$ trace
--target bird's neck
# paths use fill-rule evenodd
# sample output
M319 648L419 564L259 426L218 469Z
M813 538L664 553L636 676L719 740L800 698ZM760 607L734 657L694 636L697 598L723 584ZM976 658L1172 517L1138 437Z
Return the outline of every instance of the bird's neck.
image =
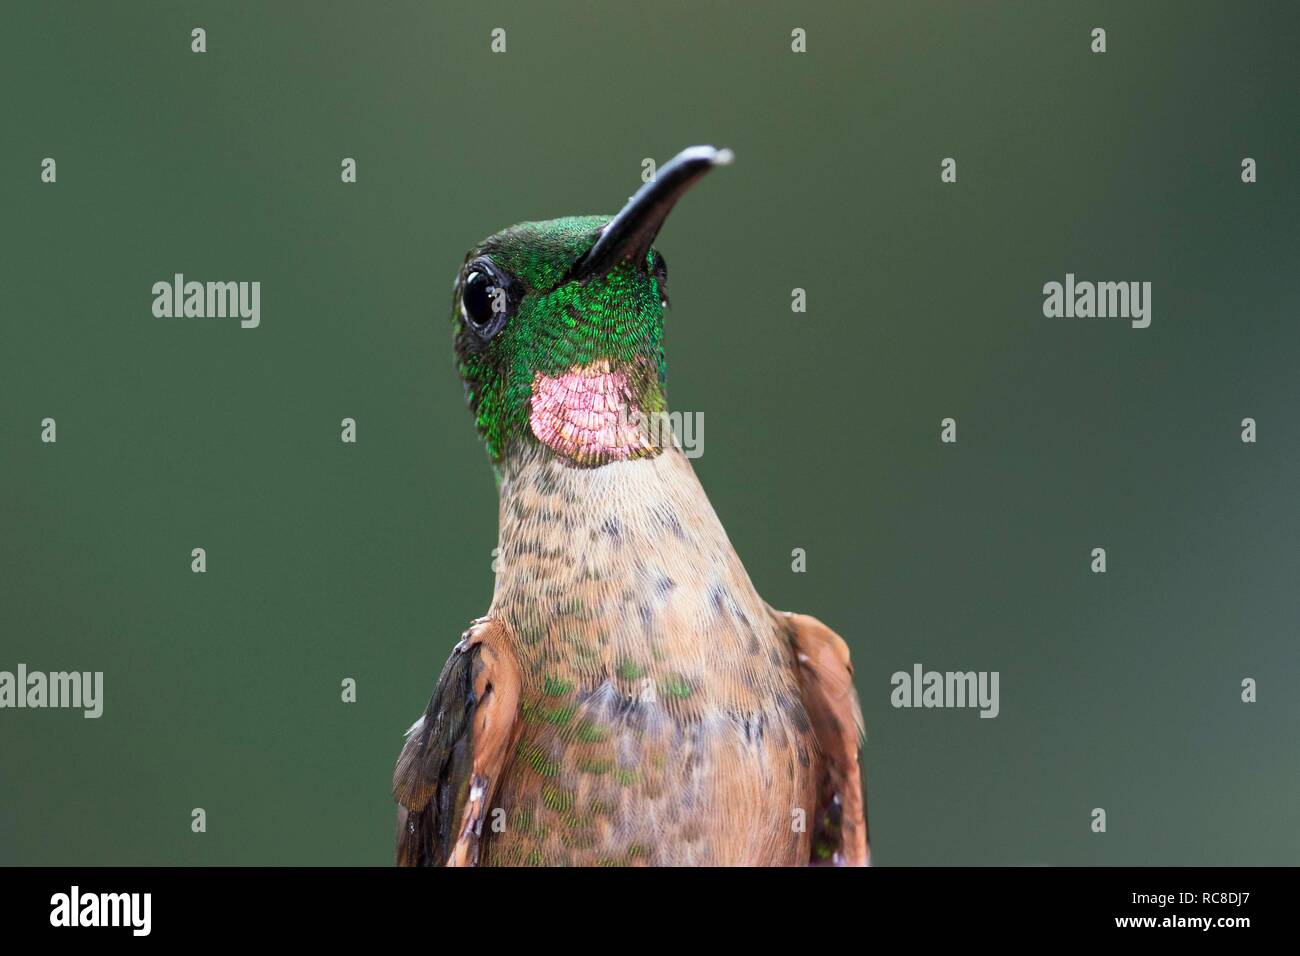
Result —
M758 596L682 450L671 443L654 456L614 462L598 467L580 467L541 447L512 456L502 469L500 491L500 530L496 585L492 614L508 619L522 645L525 661L535 654L541 665L592 678L610 674L637 675L675 666L678 673L705 671L704 656L754 654L753 633L765 629L769 611ZM698 639L706 627L710 640Z

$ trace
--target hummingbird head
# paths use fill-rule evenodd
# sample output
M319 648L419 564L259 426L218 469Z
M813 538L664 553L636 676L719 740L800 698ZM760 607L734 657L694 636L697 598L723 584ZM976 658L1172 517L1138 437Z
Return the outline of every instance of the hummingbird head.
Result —
M452 320L458 366L469 405L494 465L528 445L541 445L574 464L590 466L658 454L661 449L656 417L665 411L663 329L667 274L663 256L651 245L678 198L708 170L731 161L731 152L702 146L685 149L645 184L616 216L585 216L519 224L494 235L469 252L456 280Z

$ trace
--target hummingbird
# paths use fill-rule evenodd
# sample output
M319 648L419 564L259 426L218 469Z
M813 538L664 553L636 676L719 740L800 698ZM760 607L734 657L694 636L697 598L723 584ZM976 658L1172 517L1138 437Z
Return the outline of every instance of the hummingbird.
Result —
M616 216L583 216L517 224L488 238L468 253L454 283L452 322L456 361L467 401L498 481L499 534L494 595L486 615L471 622L444 665L423 716L408 730L392 779L397 808L396 860L399 865L498 866L614 865L708 866L865 865L869 861L866 812L859 758L863 727L847 644L812 616L772 610L758 594L671 428L658 427L666 418L664 332L667 268L654 240L678 199L708 171L731 162L732 152L701 145L683 150L637 191Z

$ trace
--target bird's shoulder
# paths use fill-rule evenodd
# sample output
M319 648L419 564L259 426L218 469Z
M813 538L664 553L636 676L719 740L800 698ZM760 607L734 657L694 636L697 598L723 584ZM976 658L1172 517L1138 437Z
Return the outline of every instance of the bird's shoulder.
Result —
M864 735L863 718L853 679L854 670L847 643L834 631L815 617L796 613L772 611L790 644L801 695L822 758L818 786L817 810L814 821L812 863L866 865L869 859L865 791L860 763L860 751Z
M393 792L398 804L396 854L398 865L474 865L478 860L483 823L517 732L522 676L508 625L496 618L483 618L473 622L454 649L443 668L423 716L409 729L393 775Z

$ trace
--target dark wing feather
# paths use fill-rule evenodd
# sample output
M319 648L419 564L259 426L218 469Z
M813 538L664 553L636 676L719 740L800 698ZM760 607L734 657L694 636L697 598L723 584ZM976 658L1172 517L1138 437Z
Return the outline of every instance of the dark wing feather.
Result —
M518 717L519 671L504 625L486 618L474 624L457 645L443 669L423 717L411 728L393 774L393 792L398 802L397 863L404 866L474 865L478 859L483 823L515 735Z

